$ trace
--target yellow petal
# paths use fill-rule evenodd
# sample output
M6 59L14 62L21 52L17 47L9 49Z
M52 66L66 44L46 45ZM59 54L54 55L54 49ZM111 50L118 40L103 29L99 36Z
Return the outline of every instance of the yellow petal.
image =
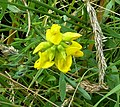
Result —
M53 45L49 42L42 42L34 49L33 54L37 53L39 51L44 50L52 46Z
M50 41L50 40L52 36L51 30L49 28L46 32L46 40L49 41Z
M58 53L55 59L55 64L56 66L61 72L66 73L69 71L72 64L72 57L71 56L67 56L65 60L61 55L61 54Z
M76 47L80 49L82 49L82 47L79 43L75 41L70 41L73 43L69 46L74 47Z
M57 24L53 24L51 28L51 32L52 34L56 33L60 33L61 26L60 26Z
M54 62L52 61L43 61L40 59L39 59L35 62L34 67L35 68L39 69L44 68L48 68L52 66L53 64L54 66Z
M66 50L67 55L72 55L76 57L80 57L83 56L83 52L79 50L83 47L80 45L80 44L74 41L72 41L72 44L67 47Z
M34 67L35 68L39 69L43 67L41 67L40 58L35 62Z
M39 54L40 58L35 62L34 67L35 68L39 69L42 68L48 68L52 66L53 64L54 66L54 61L52 61L49 59L49 55L47 51L41 53L40 51Z
M81 51L79 49L77 52L76 50L74 54L73 52L73 56L76 57L81 57L85 54Z
M41 54L41 58L42 68L47 68L51 67L54 63L55 62L51 61L49 57L50 53L47 52L49 51L46 51Z
M46 68L45 69L50 67L54 65L54 62L52 61L46 61L42 67L42 68Z
M54 44L57 45L61 42L62 38L62 33L60 33L60 29L61 27L59 25L55 24L53 25L52 26L50 30L49 28L46 32L46 40L49 41Z
M72 55L77 51L79 51L79 48L68 46L70 47L66 48L66 51L67 55Z
M67 55L72 55L76 57L80 57L84 55L83 52L78 49L80 48L73 47L70 47L66 48L66 51Z
M66 41L71 41L75 40L80 37L83 36L78 33L68 32L67 32L63 34L63 40Z

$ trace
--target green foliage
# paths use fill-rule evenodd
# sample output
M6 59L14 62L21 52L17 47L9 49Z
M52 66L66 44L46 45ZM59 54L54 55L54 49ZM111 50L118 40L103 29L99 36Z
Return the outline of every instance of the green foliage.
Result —
M85 99L90 100L91 100L91 98L89 94L83 89L80 87L78 87L78 91L80 92L80 96L81 94ZM67 77L66 76L66 81L72 86L75 88L77 85L74 81L71 80Z
M91 26L88 13L87 12L86 5L83 1L79 0L15 0L0 0L0 107L59 107L68 106L72 102L70 106L73 107L119 107L120 103L119 98L120 82L120 78L119 74L120 70L120 13L119 15L120 7L120 0L105 0L104 6L102 4L103 9L99 8L99 1L91 2L92 6L95 7L98 18L100 15L101 19L99 21L105 38L103 47L104 49L104 53L108 67L107 68L105 78L105 82L109 88L108 90L101 90L98 92L94 92L92 93L88 92L80 86L78 88L74 96L74 93L80 79L80 83L81 82L86 79L93 83L98 84L98 70L96 58L96 50L94 46L94 39L90 39L94 36ZM46 30L51 27L52 24L60 24L62 33L69 32L75 32L79 33L83 36L77 40L83 47L84 56L79 58L73 58L73 63L70 71L66 74L61 73L58 69L54 66L48 69L42 69L38 70L34 69L34 62L38 59L38 55L33 55L33 51L37 45L41 42L45 41ZM70 85L70 89L66 88ZM94 5L95 2L98 6ZM73 100L70 99L73 97ZM104 12L101 14L100 12Z
M66 86L65 75L62 73L60 73L59 84L59 89L60 93L61 101L65 101L64 100L66 96Z

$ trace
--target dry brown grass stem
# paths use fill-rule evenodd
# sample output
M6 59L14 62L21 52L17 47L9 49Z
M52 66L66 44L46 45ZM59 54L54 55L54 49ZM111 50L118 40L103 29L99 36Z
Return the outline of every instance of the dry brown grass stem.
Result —
M27 90L32 93L39 97L47 102L48 102L54 106L55 107L60 107L54 103L46 98L42 96L34 91L30 89L25 86L14 80L8 76L4 75L6 74L0 73L0 76L4 77L9 80L13 83L23 88L27 91Z
M106 88L104 83L104 79L105 71L107 67L107 66L103 52L103 43L102 39L104 39L104 37L100 26L98 22L95 9L91 6L90 2L88 0L86 1L85 2L87 6L87 9L90 19L93 30L93 32L95 36L94 35L95 40L96 54L96 59L98 63L99 73L99 84L101 88Z

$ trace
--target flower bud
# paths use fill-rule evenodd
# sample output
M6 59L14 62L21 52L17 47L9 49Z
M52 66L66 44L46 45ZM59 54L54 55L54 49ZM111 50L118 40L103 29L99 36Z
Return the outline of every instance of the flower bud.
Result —
M34 49L33 54L37 53L39 51L44 51L48 48L52 46L52 43L48 42L42 42Z
M66 41L71 41L75 40L80 37L83 36L78 33L67 32L63 34L63 40Z

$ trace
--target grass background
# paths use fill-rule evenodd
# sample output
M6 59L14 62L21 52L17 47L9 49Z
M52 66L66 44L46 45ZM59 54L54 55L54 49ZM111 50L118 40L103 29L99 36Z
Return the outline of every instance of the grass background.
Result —
M67 107L68 105L72 107L90 107L97 106L94 104L98 103L97 107L119 107L119 91L120 87L119 83L120 59L120 0L110 0L90 1L91 5L95 8L97 15L98 20L102 29L103 33L106 38L103 43L104 43L103 50L104 48L104 53L108 67L107 68L105 78L105 82L109 88L108 90L101 90L98 92L91 93L87 92L79 87L79 88L75 95L71 104L70 105L70 100L75 90L66 92L66 84L69 84L76 87L78 82L84 80L88 80L92 83L98 83L98 70L96 58L96 50L94 46L95 43L93 38L94 36L91 25L90 21L89 16L86 9L86 5L83 1L79 0L4 0L0 0L0 38L1 36L0 45L0 106L3 107L54 107L52 106L60 107L64 106ZM37 55L33 55L32 53L34 49L40 42L45 41L45 37L46 29L50 28L52 24L56 24L54 23L61 25L61 32L76 32L82 34L82 37L77 40L83 47L84 56L80 58L73 58L73 63L70 71L65 75L61 74L54 66L48 69L37 70L33 68L34 63L38 57ZM16 50L10 52L10 46L13 46ZM8 54L5 50L9 50ZM66 75L68 79L64 79ZM104 99L104 100L99 103L100 100ZM4 46L9 48L3 48Z

